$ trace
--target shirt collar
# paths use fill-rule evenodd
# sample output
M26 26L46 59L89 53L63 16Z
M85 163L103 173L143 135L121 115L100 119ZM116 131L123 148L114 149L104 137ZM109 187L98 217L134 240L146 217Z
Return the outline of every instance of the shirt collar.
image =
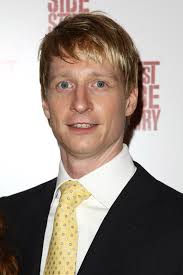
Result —
M92 171L78 180L92 195L96 200L102 204L107 208L110 208L125 186L131 178L135 172L136 168L133 162L126 144L123 144L123 150L111 160L100 167ZM60 161L59 168L59 172L57 180L56 188L54 197L58 194L58 190L62 183L68 180L76 180L78 179L73 179L69 176L64 167L62 161Z

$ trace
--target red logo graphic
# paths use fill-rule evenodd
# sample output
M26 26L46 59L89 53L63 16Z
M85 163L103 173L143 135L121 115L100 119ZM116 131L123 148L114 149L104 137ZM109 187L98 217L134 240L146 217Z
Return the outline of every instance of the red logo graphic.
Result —
M156 82L157 72L158 65L160 65L160 61L146 61L142 63L143 67L143 78L142 76L143 84L143 110L142 117L140 123L137 127L138 130L149 130L154 131L158 130L158 123L160 115L160 106L159 102L160 94L160 85Z
M89 2L89 0L49 0L48 3L48 30L50 31L62 20L67 16L71 14L75 14L80 13L89 12L89 9L87 5Z

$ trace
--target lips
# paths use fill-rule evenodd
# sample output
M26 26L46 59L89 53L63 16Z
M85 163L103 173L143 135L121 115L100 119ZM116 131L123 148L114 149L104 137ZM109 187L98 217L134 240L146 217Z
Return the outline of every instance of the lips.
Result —
M90 128L96 126L96 124L90 123L75 123L68 126L75 128L80 128L85 129Z

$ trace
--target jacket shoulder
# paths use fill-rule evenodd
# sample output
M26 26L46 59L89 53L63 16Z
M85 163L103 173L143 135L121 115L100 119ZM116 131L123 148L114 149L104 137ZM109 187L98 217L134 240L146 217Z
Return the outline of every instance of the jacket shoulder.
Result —
M151 187L155 191L159 193L159 195L161 194L165 197L175 199L175 200L178 199L183 200L183 194L162 182L158 180L154 177L139 164L140 163L134 162L136 167L137 167L137 171L135 174L135 175L139 180L143 180L146 185L147 185L149 189Z
M142 166L137 163L135 163L137 170L134 176L134 182L140 182L136 187L136 193L139 193L139 197L140 197L142 201L146 206L144 211L148 213L152 218L154 212L155 216L160 219L160 222L169 223L169 221L176 224L178 222L183 228L183 194L169 186L156 179L145 170ZM135 187L135 183L133 184Z
M11 209L15 203L16 206L17 204L24 205L28 204L31 199L34 198L34 200L39 199L39 200L44 199L45 195L47 200L48 199L52 197L55 189L56 183L56 178L55 178L46 182L31 188L12 195L3 197L0 198L0 210L7 207L11 206Z

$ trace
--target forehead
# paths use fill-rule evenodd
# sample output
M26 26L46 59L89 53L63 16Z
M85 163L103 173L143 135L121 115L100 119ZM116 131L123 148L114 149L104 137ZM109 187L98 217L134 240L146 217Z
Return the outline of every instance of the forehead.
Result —
M69 57L65 58L64 60L59 57L52 57L51 63L50 64L49 77L50 81L51 79L56 77L61 74L68 75L70 75L75 74L79 76L80 74L87 75L101 75L113 78L117 80L121 80L121 77L120 70L117 68L112 64L106 58L102 58L101 62L99 61L97 62L89 58L80 55L78 59L80 60Z

